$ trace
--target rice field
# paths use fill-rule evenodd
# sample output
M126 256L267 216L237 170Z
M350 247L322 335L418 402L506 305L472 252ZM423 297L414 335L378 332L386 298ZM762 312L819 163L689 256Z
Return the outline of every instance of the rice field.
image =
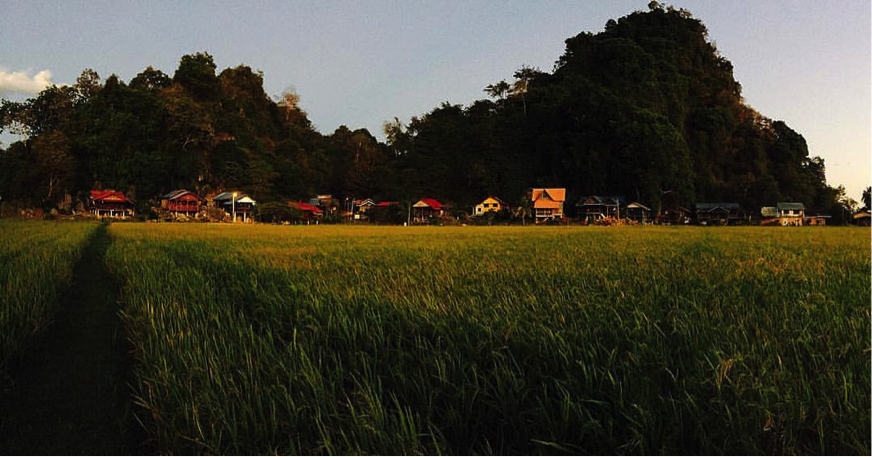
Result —
M745 454L868 454L870 450L870 236L869 229L520 227L508 228L300 227L140 224L114 224L109 229L114 241L106 256L109 269L122 283L123 317L135 350L137 401L159 452L181 454L585 454Z
M21 349L30 339L50 326L61 303L60 296L71 283L73 267L98 224L0 219L0 300L0 374L4 371L10 360L19 354Z

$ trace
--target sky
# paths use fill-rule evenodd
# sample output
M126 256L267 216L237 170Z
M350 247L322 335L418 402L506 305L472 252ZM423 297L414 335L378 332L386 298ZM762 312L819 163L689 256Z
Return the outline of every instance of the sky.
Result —
M405 123L445 102L466 105L485 96L483 87L503 79L511 81L513 72L524 64L549 71L564 50L564 40L581 32L601 32L606 22L647 7L648 0L578 0L572 1L486 0L212 1L0 0L0 98L20 100L33 96L47 84L72 84L85 67L95 69L104 79L114 73L127 83L148 65L172 75L182 55L205 51L213 55L219 70L243 64L263 72L266 93L276 97L289 88L300 94L300 105L320 132L330 134L340 125L367 129L381 139L383 122L396 118ZM855 200L872 180L872 57L869 1L774 0L678 1L663 3L687 9L704 22L721 55L731 61L746 102L766 117L784 121L807 139L810 155L824 157L829 185L843 185Z

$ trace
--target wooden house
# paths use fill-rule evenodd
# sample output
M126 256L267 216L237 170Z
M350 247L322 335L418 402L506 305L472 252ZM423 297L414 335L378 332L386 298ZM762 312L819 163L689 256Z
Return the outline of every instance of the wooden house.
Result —
M696 219L698 224L703 225L732 225L744 222L745 218L745 214L738 203L727 203L722 202L718 203L696 203Z
M308 223L308 222L320 220L323 214L323 210L317 206L305 202L295 201L288 202L288 206L300 212L300 220Z
M182 189L171 192L163 196L161 202L161 210L172 213L176 215L194 216L199 212L202 206L203 199L195 193Z
M862 226L870 226L870 222L872 222L872 214L868 211L860 211L852 215L852 220L855 225Z
M820 214L809 214L807 211L803 219L803 226L826 226L828 221L831 217L830 215Z
M502 210L510 208L507 204L497 197L489 196L483 201L477 205L473 209L473 216L481 216L488 212L498 212Z
M441 218L445 213L447 209L447 206L433 199L422 199L413 205L414 218L412 222L419 223L426 223L432 218Z
M244 193L240 192L231 192L227 191L219 194L213 197L213 201L215 206L223 210L232 218L233 222L240 220L244 222L252 221L253 212L256 205L256 202Z
M530 200L532 204L533 214L537 223L552 220L560 220L565 217L564 208L566 188L531 188Z
M99 218L112 218L119 219L130 218L134 216L134 204L122 192L111 190L90 191L89 200L89 213Z
M800 203L778 202L775 207L765 207L761 208L761 217L762 215L761 225L799 226L804 225L805 215L805 208L804 204ZM815 223L820 222L816 220Z
M371 199L367 198L368 199L360 199L352 201L352 208L351 215L354 220L365 220L369 219L367 213L375 207L376 203Z
M600 196L594 195L581 198L575 205L578 218L583 221L589 223L606 218L620 219L623 197L615 196Z
M625 211L625 217L630 220L634 221L641 224L645 224L651 221L651 210L647 207L638 202L632 202L626 206Z
M675 206L677 207L668 208L661 210L660 214L656 216L656 223L666 225L680 225L689 224L691 211L687 208L680 206Z

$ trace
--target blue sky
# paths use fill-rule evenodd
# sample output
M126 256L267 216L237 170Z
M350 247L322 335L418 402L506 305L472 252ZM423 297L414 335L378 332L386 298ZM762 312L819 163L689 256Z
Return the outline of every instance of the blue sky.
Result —
M464 105L484 96L485 85L507 78L522 64L549 70L562 53L565 39L583 31L600 32L608 19L647 9L647 1L606 0L566 1L363 1L230 1L226 2L174 1L0 1L0 97L16 99L31 96L24 92L49 81L59 84L72 83L84 68L93 68L104 78L114 73L127 82L149 64L172 75L182 55L202 51L212 53L219 69L244 64L264 73L266 92L277 96L290 86L300 94L302 106L320 132L329 133L343 123L351 128L365 127L382 139L381 124L396 117L405 122L445 101ZM855 200L872 179L872 153L870 7L868 0L848 0L836 3L815 1L674 1L674 6L687 9L704 22L722 55L732 62L746 102L768 117L784 121L807 138L811 154L825 158L830 185L844 184Z

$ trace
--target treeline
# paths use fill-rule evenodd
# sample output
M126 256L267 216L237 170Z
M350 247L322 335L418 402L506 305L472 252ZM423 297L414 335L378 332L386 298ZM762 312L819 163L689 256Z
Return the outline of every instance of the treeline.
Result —
M223 188L241 189L262 202L302 198L318 193L408 201L430 196L465 208L492 194L515 204L529 187L567 187L569 202L588 194L623 195L655 209L704 201L735 201L751 210L780 201L802 202L813 209L839 216L846 199L843 189L827 185L823 159L810 156L804 138L784 123L765 118L744 103L730 64L708 40L706 26L687 12L652 3L650 10L607 22L603 33L582 33L566 40L566 49L550 73L523 65L512 82L498 81L484 89L492 98L479 100L466 107L445 103L405 124L398 119L385 124L386 143L379 142L369 131L341 127L327 136L315 131L293 92L274 101L263 91L263 75L244 65L218 72L210 54L184 55L172 77L149 67L126 84L113 74L103 82L94 71L86 69L74 85L48 88L37 97L20 103L4 100L0 108L3 129L26 135L3 152L0 190L6 200L42 207L60 205L65 195L81 196L93 187L126 190L144 211L161 194L177 188L189 188L203 194Z
M183 56L173 77L148 67L126 84L113 74L103 82L94 70L85 70L73 86L50 87L33 99L22 102L4 101L0 110L4 128L27 137L4 150L0 184L7 200L33 205L53 206L67 194L80 196L94 188L113 188L128 192L143 210L152 204L149 200L174 189L188 188L204 194L223 188L242 189L260 201L300 198L316 191L353 192L374 192L377 178L384 173L386 147L365 130L351 131L343 126L327 137L314 130L305 112L299 108L297 94L287 92L276 102L263 91L263 75L246 66L225 69L218 75L211 55L202 53Z

